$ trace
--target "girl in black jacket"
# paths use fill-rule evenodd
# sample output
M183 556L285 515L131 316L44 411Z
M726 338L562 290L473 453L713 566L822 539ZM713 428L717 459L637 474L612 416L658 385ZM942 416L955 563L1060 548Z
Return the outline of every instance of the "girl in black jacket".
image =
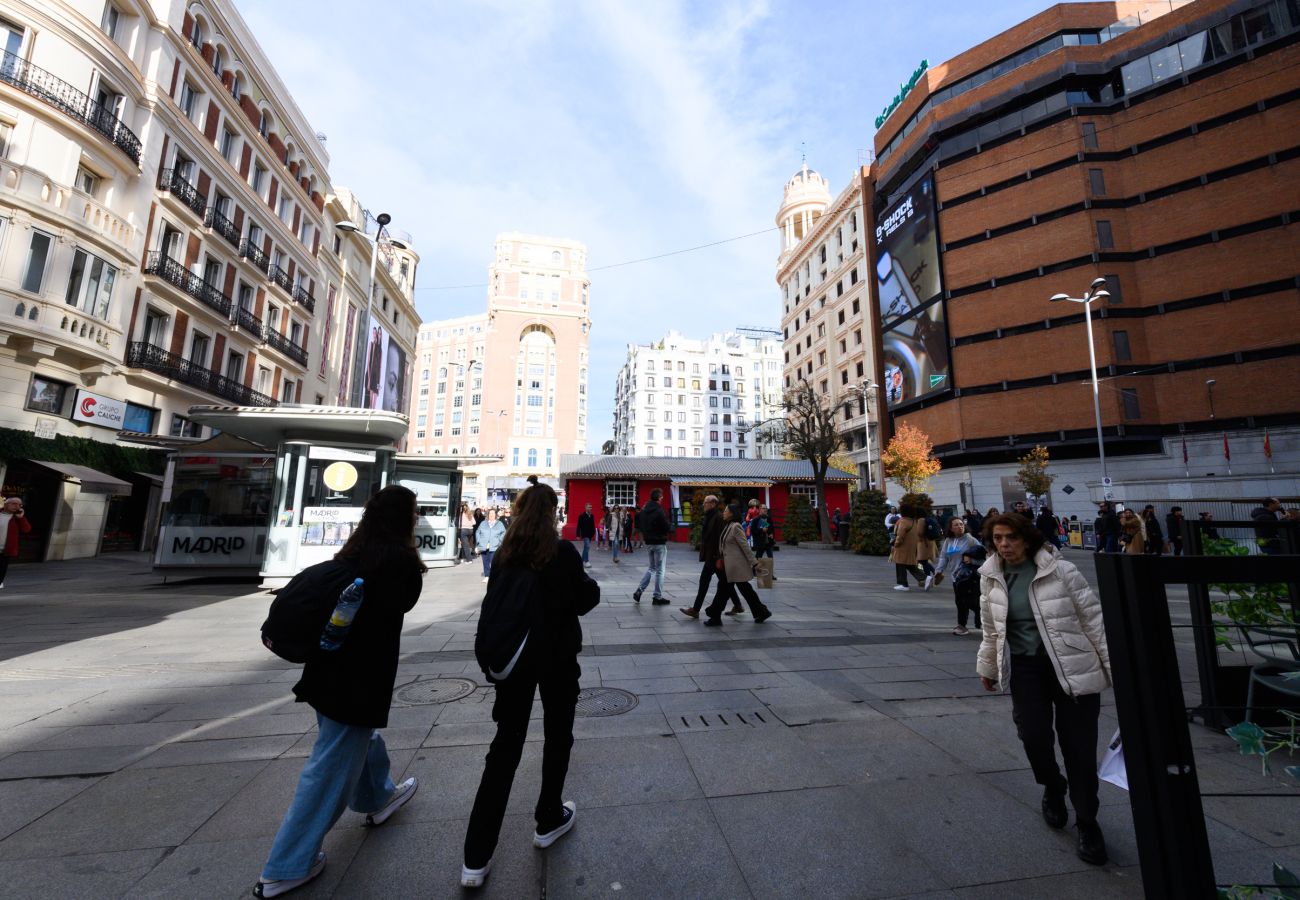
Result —
M538 579L530 601L541 605L540 625L528 635L522 657L508 677L497 684L492 716L497 725L467 829L461 883L465 887L482 887L488 875L516 770L521 757L535 694L539 688L544 710L544 739L541 791L535 810L536 830L532 841L537 848L547 848L574 826L576 804L561 800L573 740L572 729L579 689L580 667L576 658L581 649L582 633L578 618L599 604L599 585L586 574L581 557L572 544L558 538L555 528L556 494L547 484L536 484L517 498L511 525L494 560L490 583L514 576L521 567L531 569Z
M269 898L288 892L320 875L325 863L322 841L345 807L367 814L368 824L380 825L411 798L418 785L414 776L395 786L385 745L377 729L386 727L397 668L404 615L418 602L426 569L415 550L416 495L406 487L388 486L366 504L360 524L335 558L354 568L356 576L364 579L364 601L357 611L343 645L335 651L321 651L306 662L301 680L292 689L298 701L308 703L317 713L319 734L255 890L255 896Z

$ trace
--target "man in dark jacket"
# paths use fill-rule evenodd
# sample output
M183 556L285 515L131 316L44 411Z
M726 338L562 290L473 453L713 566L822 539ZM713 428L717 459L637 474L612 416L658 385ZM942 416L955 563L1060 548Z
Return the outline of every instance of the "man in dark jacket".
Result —
M1095 533L1097 538L1096 547L1097 552L1114 552L1118 551L1119 523L1118 516L1113 510L1109 502L1103 501L1099 508L1098 516L1095 522Z
M590 542L596 537L596 525L591 503L587 503L583 512L578 516L576 536L583 540L582 557L584 568L590 568L589 555Z
M1043 507L1035 521L1035 526L1049 545L1059 550L1060 546L1059 521L1048 507Z
M1165 529L1165 536L1170 545L1173 555L1181 556L1183 552L1182 525L1183 521L1183 512L1181 506L1174 506L1166 516Z
M654 605L665 605L670 602L662 596L662 586L665 574L666 546L670 530L668 518L660 504L663 492L659 489L653 489L650 498L639 514L639 528L649 556L648 567L633 595L635 601L640 602L641 596L653 577L654 582L653 601Z
M703 501L703 517L701 527L699 552L698 557L702 564L697 595L693 607L683 607L679 611L692 618L698 618L709 587L713 578L719 575L716 565L719 554L719 541L723 523L717 511L718 499L715 495L707 495Z
M1269 555L1278 555L1282 553L1282 546L1277 524L1282 504L1277 498L1266 498L1261 504L1251 512L1251 519L1257 523L1255 530L1258 543L1262 553Z

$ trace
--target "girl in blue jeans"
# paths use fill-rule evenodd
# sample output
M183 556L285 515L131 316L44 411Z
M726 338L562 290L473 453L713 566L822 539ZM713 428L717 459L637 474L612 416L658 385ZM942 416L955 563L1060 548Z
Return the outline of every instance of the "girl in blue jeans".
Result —
M339 650L320 651L306 662L301 680L292 689L298 701L307 703L316 710L319 734L253 894L264 899L284 894L316 878L325 866L324 837L346 807L366 815L368 825L380 825L413 796L418 784L414 777L394 786L384 742L377 729L386 727L397 668L403 617L419 600L425 568L415 549L416 496L410 489L394 485L383 489L367 503L360 524L335 558L350 565L363 580L365 597Z
M475 545L482 558L483 574L483 582L488 583L495 554L500 547L506 532L506 526L499 521L496 510L492 509L487 512L487 516L477 529L475 536Z

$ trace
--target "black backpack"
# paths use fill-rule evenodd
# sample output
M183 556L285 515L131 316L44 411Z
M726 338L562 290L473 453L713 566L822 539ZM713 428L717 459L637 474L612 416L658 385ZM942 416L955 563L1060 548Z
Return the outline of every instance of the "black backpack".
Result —
M932 540L936 540L943 537L943 532L939 524L935 518L927 516L925 520L925 537Z
M280 590L273 601L261 631L263 645L281 658L294 663L305 663L318 649L321 635L341 593L358 577L358 570L352 561L328 560L307 568L295 575L285 587Z
M494 684L504 681L517 669L531 634L539 628L542 618L542 603L536 595L539 575L527 566L499 567L491 577L481 609L475 639L475 656L487 679Z

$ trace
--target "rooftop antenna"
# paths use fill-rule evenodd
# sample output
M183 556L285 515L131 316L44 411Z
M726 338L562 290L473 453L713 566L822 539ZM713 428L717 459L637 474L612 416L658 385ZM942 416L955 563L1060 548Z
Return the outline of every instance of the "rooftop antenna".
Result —
M806 141L801 141L801 166L806 165Z

